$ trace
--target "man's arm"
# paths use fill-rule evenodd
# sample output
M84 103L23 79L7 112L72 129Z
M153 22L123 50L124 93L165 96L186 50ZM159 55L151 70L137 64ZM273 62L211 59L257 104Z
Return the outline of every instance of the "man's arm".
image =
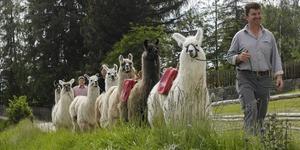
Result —
M277 90L281 91L283 87L283 81L282 77L284 72L283 72L281 60L278 50L275 38L274 37L272 33L272 67L276 81L276 84Z
M237 59L239 46L238 41L238 35L236 34L233 38L229 49L227 55L227 60L230 64L235 65L238 63L239 63L239 59Z

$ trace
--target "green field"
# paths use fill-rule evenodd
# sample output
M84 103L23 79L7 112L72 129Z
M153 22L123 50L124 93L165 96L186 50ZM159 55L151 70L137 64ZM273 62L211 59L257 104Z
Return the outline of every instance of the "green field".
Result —
M28 150L47 150L86 149L128 149L132 150L157 149L200 149L223 150L237 150L241 149L258 150L262 150L266 149L260 141L259 137L249 137L244 135L242 129L243 125L242 121L229 122L215 121L199 123L195 125L175 128L171 127L162 126L158 128L152 129L147 126L145 127L136 127L127 124L123 124L111 129L96 129L95 131L86 133L74 133L69 130L59 130L55 132L43 132L27 119L15 126L11 126L2 131L0 129L0 150L13 150L17 149ZM300 112L300 98L269 102L269 112ZM214 113L220 115L237 114L241 114L240 104L230 104L232 105L218 106L213 109ZM289 139L288 149L295 150L300 149L300 131L294 130L289 130ZM300 121L290 122L292 127L300 127ZM5 127L4 121L0 121L0 128Z
M199 124L192 127L190 126L174 128L163 127L154 129L150 129L149 127L135 127L128 125L121 125L116 128L110 129L96 129L95 131L86 133L74 133L68 130L61 130L54 132L43 132L37 128L29 121L25 120L18 124L17 126L13 126L3 132L0 132L0 149L7 150L13 150L17 149L28 150L39 150L37 149L50 150L55 149L55 150L78 149L78 150L85 149L128 149L132 150L157 149L200 149L223 150L244 149L257 150L264 149L258 137L253 137L245 136L241 130L216 130L210 127L209 123ZM294 138L299 138L299 133L296 134L292 134L288 149L299 149L299 142ZM249 140L245 140L246 137Z
M268 112L271 113L289 112L300 113L300 98L295 98L291 99L276 101L270 101L269 103ZM239 114L243 114L242 112L241 105L239 104L229 104L231 105L219 106L215 106L213 109L213 113L219 115L230 115Z

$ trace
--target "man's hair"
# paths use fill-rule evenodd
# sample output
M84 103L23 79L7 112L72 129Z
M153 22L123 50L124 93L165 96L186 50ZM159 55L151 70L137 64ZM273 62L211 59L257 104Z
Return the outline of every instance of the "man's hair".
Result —
M256 9L254 10L260 9L261 9L261 8L260 4L255 2L252 2L245 5L245 15L248 16L250 11L250 9Z
M86 79L85 78L84 76L80 76L79 75L78 80L82 79Z

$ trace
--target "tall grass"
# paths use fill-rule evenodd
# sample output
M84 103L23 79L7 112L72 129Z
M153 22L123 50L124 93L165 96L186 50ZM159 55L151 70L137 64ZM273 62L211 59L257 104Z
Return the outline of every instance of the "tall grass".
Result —
M158 128L152 129L148 127L136 127L124 124L111 129L96 129L95 131L87 133L73 133L68 130L61 130L54 132L43 132L29 121L27 120L21 122L16 126L10 128L5 131L0 133L0 149L20 149L24 150L31 149L56 150L77 149L134 149L188 149L200 149L223 150L230 150L251 149L255 150L264 149L258 137L246 137L241 130L224 130L216 132L208 121L201 124L184 126L170 127L162 126ZM300 147L296 147L294 143L290 143L290 149L299 149Z

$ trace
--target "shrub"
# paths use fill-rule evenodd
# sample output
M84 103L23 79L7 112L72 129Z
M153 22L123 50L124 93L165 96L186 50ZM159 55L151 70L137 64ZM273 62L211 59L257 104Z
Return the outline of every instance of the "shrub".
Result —
M27 102L27 98L26 96L22 96L18 97L14 96L13 99L14 100L9 100L9 105L7 109L6 110L8 117L10 123L17 123L21 120L25 118L27 118L32 119L33 117L32 111Z
M288 149L288 145L290 142L289 134L290 124L288 121L280 120L277 118L276 114L272 114L274 115L271 115L269 120L265 123L265 132L262 136L262 142L266 149Z

